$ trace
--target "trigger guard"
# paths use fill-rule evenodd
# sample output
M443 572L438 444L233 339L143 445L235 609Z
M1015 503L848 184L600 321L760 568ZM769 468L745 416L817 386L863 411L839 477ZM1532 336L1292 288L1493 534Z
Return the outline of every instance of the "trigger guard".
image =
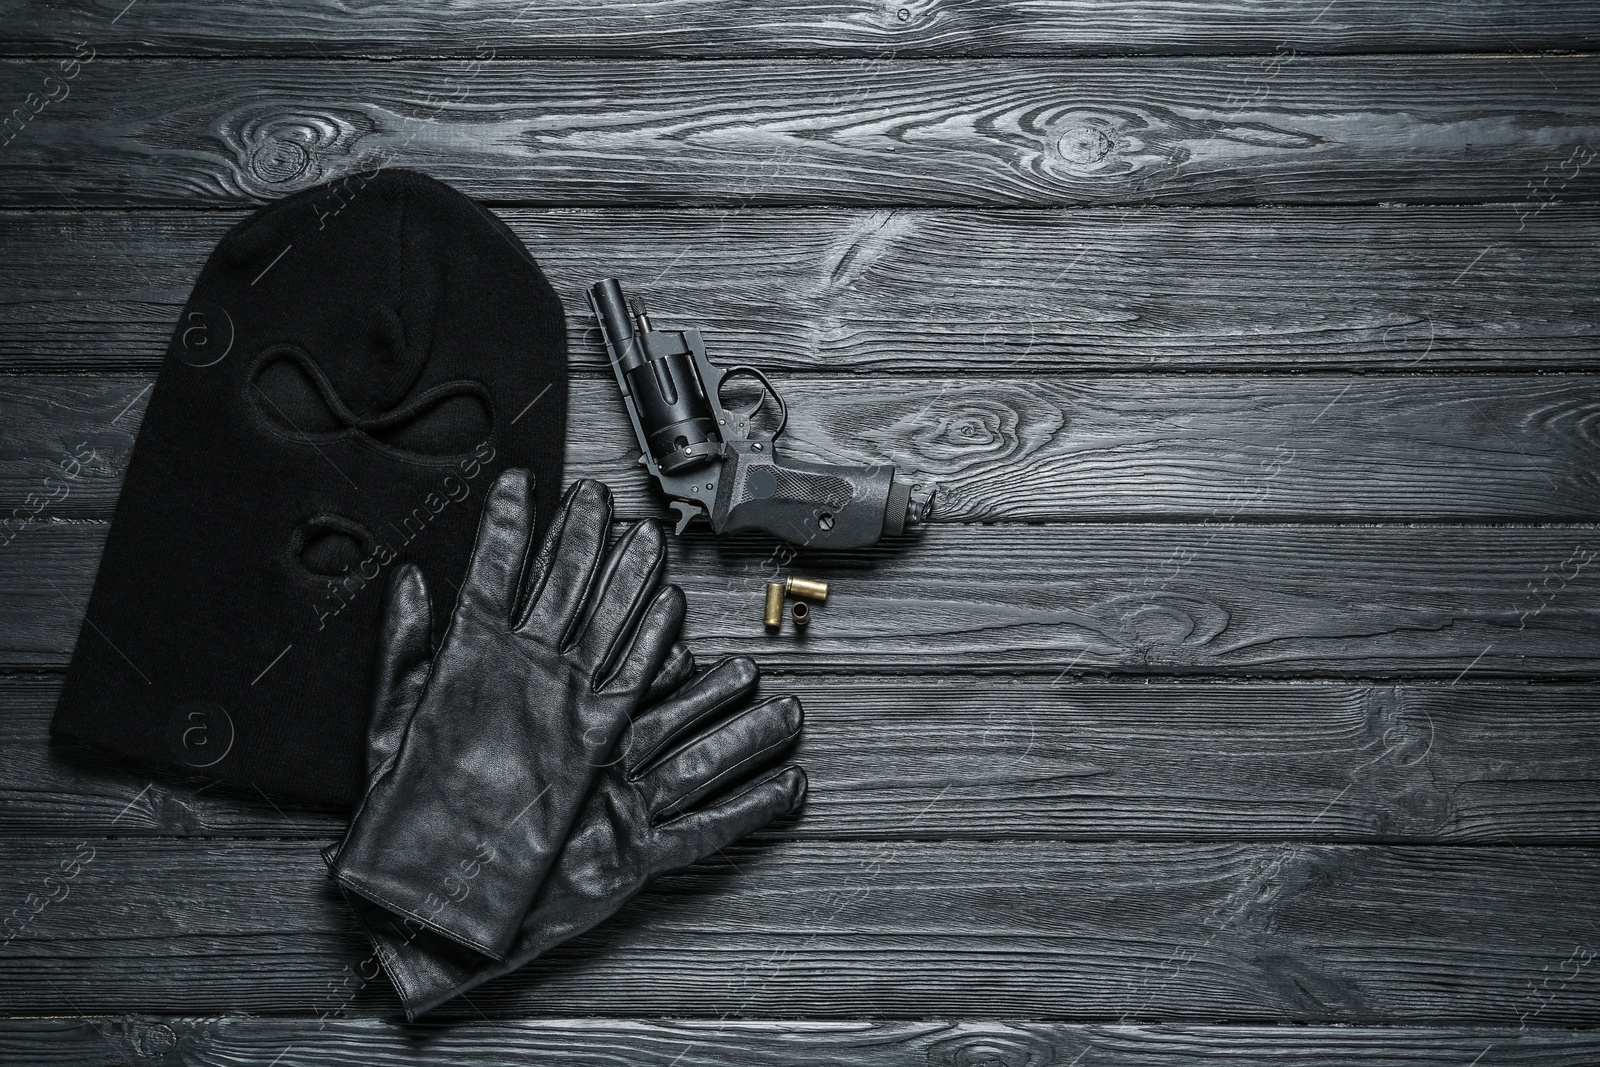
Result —
M768 435L770 439L775 439L783 433L787 423L787 406L781 395L773 385L764 372L753 366L740 364L722 369L715 388L717 406L727 413L730 420L739 416L735 413L729 412L722 403L720 393L723 383L729 379L741 375L747 375L756 379L773 399L778 406L779 420L777 427ZM759 401L756 407L742 414L746 432L740 434L741 438L748 436L748 427L751 420L760 407Z

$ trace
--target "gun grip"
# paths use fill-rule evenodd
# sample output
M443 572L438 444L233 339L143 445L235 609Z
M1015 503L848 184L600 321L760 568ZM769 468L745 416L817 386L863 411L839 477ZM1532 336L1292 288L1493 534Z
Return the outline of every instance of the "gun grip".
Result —
M725 472L720 495L710 517L714 532L762 531L802 546L839 549L875 544L887 529L904 526L904 495L894 493L894 468L889 466L867 467L836 466L774 459L769 449L765 454L739 451L734 458L733 471ZM899 498L902 513L895 522L887 519L891 498Z

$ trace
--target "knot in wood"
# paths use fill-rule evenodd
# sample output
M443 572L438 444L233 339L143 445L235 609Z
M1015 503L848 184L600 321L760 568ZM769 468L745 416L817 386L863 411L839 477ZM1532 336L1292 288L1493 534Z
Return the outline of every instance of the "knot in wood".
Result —
M275 138L256 146L249 159L250 172L257 180L269 184L280 184L291 181L305 172L310 164L310 153L303 144L287 139Z
M1015 450L1017 439L1016 413L1003 405L986 403L979 397L964 397L960 408L933 416L922 433L917 434L920 453L938 466L954 471L971 463L976 452L991 456L997 452L1008 454Z
M979 1031L977 1027L963 1023L959 1032L935 1042L928 1051L929 1067L1044 1067L1055 1062L1054 1049L1035 1035L1011 1029Z
M1196 597L1170 592L1153 592L1121 597L1110 607L1118 614L1125 641L1140 663L1171 665L1194 662L1209 644L1226 631L1231 620L1229 611L1221 604Z
M1078 114L1060 124L1059 131L1053 141L1053 151L1057 158L1071 169L1086 170L1099 169L1113 154L1117 146L1115 119L1110 116L1085 116Z
M879 10L883 13L878 16L892 30L906 30L919 27L931 17L936 17L939 0L888 0Z
M159 1023L144 1027L135 1035L133 1043L138 1055L145 1057L162 1057L176 1048L178 1041L176 1033L167 1025Z
M324 180L325 174L342 169L356 145L372 126L363 115L313 111L257 110L224 117L222 135L238 155L234 165L240 186L247 193L276 198L291 190L308 187Z
M886 410L884 423L860 433L882 454L914 454L916 469L930 476L944 478L1019 464L1025 457L1046 445L1067 421L1059 406L1041 400L1035 390L990 382L981 387L943 387L924 402L902 411Z

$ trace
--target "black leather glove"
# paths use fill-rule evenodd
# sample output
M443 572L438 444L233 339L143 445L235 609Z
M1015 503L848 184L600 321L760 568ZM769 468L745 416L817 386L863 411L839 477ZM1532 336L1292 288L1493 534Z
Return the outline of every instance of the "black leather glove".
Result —
M649 521L630 528L607 556L605 548L612 515L609 492L596 481L580 481L570 488L538 554L525 561L532 524L532 499L526 473L516 469L499 477L487 498L471 563L441 648L430 659L425 641L406 649L423 681L404 735L375 775L331 867L342 888L493 959L503 959L597 776L613 759L617 741L670 655L685 612L681 590L661 584L665 551L659 527ZM408 572L402 584L417 589L398 609L428 619L427 594L419 573Z
M360 897L347 894L412 1019L485 982L513 970L613 915L656 874L695 862L801 806L807 781L797 765L761 775L798 741L802 719L799 701L786 696L728 715L751 701L759 675L752 661L740 657L724 661L635 718L616 762L605 769L577 820L556 865L537 894L506 961L494 962ZM378 663L377 700L370 726L371 760L377 774L395 749L424 693L430 644L427 594L419 573L401 573L392 581ZM658 680L659 689L687 673L691 662L679 645Z

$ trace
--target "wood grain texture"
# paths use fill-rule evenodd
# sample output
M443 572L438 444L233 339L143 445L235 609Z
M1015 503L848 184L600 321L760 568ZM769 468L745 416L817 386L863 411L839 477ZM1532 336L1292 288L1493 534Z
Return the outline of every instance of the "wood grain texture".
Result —
M1419 57L1400 65L1387 58L1196 59L1162 65L1118 60L789 60L664 63L638 60L554 61L132 61L83 65L60 102L23 106L17 132L0 157L0 207L52 207L233 204L278 196L382 164L416 166L490 202L548 205L663 204L1040 205L1439 202L1593 198L1597 189L1594 141L1600 109L1600 58ZM0 99L24 101L57 72L55 61L0 61Z
M474 0L439 10L395 0L370 0L357 6L282 0L248 13L198 0L178 0L124 10L125 0L78 0L68 4L33 5L10 23L2 54L60 54L88 38L105 54L461 56L492 49L496 56L577 56L610 55L710 56L853 55L911 56L1157 54L1268 52L1418 52L1591 47L1600 40L1600 24L1591 5L1570 0L1489 0L1465 6L1445 0L1414 0L1403 5L1357 0L1326 7L1326 0L1292 0L1264 8L1238 0L1142 0L1135 2L980 0L918 0L862 6L831 0L784 0L753 6L730 0L647 0L600 6L558 2L519 7Z
M1600 1009L1600 969L1588 905L1600 880L1600 851L1577 848L1457 848L1290 845L1072 844L902 841L751 844L661 879L608 923L453 1007L456 1017L572 1013L633 1016L920 1017L967 1014L1081 1021L1268 1021L1583 1025ZM42 907L0 956L0 993L14 1014L133 1012L394 1013L394 997L381 976L362 979L363 939L325 876L318 835L282 842L2 840L0 899L20 901L44 885L61 898ZM86 846L94 852L60 888L43 880Z
M788 457L854 465L889 463L939 487L931 519L940 523L1127 519L1520 520L1586 521L1600 518L1600 375L1368 378L1350 376L1281 378L1175 375L1092 379L1036 375L1018 380L901 377L857 379L773 376L791 411L782 443ZM0 532L46 498L51 517L110 518L153 381L149 376L100 375L11 377L0 403ZM566 476L599 478L617 491L620 514L669 516L664 497L638 462L637 445L610 375L571 382Z
M1600 674L1600 599L1593 596L1600 531L1593 527L1317 526L1202 524L932 526L910 537L847 553L808 553L792 568L833 583L833 593L804 638L764 635L759 612L765 580L788 569L786 547L757 539L669 538L669 574L689 595L685 636L707 660L726 654L753 654L767 667L820 673L870 671L1090 674L1394 677L1594 677ZM106 530L100 522L38 522L17 532L0 573L0 667L61 667L76 639Z
M409 1026L371 1018L356 1018L120 1015L78 1019L17 1019L0 1022L0 1058L34 1067L122 1067L150 1056L172 1055L189 1067L323 1067L331 1063L359 1063L373 1067L474 1067L503 1063L598 1067L634 1064L643 1067L807 1067L826 1064L835 1067L1041 1067L1079 1062L1106 1067L1460 1067L1476 1056L1496 1067L1591 1067L1600 1050L1600 1036L1593 1032L1506 1028L1130 1025L988 1021L863 1022L722 1020L631 1021L596 1019L471 1020Z
M1600 205L1600 55L1539 53L1600 43L1600 8L1570 0L1246 3L1242 0L902 0L852 8L831 0L656 0L607 5L276 1L256 7L73 0L16 13L0 45L0 290L0 669L0 721L0 1062L241 1064L530 1062L1043 1064L1591 1065L1600 1008L1594 897L1600 882L1600 597L1596 597ZM378 164L418 165L499 206L544 264L573 314L575 432L569 469L617 483L628 514L659 513L661 500L639 478L579 293L621 263L664 323L703 326L718 357L773 368L796 411L790 443L805 458L892 460L942 481L941 523L906 542L800 562L836 590L805 641L752 626L761 583L788 560L766 541L673 542L700 655L748 651L808 701L808 813L655 885L612 923L452 1009L456 1026L397 1027L395 1002L315 855L339 819L139 774L48 746L44 732L153 371L198 268L238 209ZM13 518L81 443L95 455L31 523ZM52 84L61 64L14 59L94 50L94 60Z
M573 368L604 373L604 358L582 294L594 279L620 273L646 298L661 323L702 327L715 358L747 359L769 368L813 373L1018 375L1042 370L1143 373L1167 370L1368 368L1420 372L1442 369L1594 367L1600 326L1600 294L1589 280L1600 253L1600 207L1538 204L1330 209L1173 209L1053 211L643 210L499 211L537 257L567 306ZM0 369L150 370L158 363L202 263L239 212L50 213L0 212L0 303Z
M797 755L812 783L805 819L776 828L767 836L806 839L854 839L1271 840L1600 844L1600 690L1587 686L1387 686L1251 683L1129 685L1019 678L792 677L768 672L764 691L801 693L808 729ZM339 833L342 816L263 802L259 795L147 776L104 756L50 747L47 733L60 682L57 678L0 682L0 831L11 834L88 834L250 837Z

